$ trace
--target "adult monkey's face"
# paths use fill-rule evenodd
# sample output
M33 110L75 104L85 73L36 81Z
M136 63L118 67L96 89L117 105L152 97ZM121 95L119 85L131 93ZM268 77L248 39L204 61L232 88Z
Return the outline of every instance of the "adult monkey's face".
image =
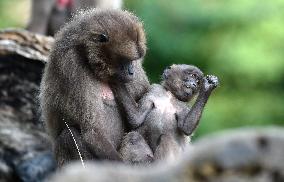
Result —
M96 73L99 69L105 70L105 75L109 76L109 78L115 78L123 82L129 82L134 78L135 74L135 65L145 56L146 50L146 40L144 31L142 23L138 19L137 17L130 13L125 11L102 11L95 16L94 16L89 19L91 21L87 24L86 28L91 29L88 33L88 44L87 42L89 62Z

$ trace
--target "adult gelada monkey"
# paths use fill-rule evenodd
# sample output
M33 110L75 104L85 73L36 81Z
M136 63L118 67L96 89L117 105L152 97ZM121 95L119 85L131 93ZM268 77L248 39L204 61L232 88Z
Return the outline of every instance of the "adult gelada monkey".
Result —
M153 160L175 160L178 154L183 151L189 141L187 140L187 136L192 134L198 124L207 101L211 93L218 86L218 79L216 76L210 75L203 77L203 73L196 67L191 65L180 64L182 65L173 65L165 70L163 74L163 79L161 85L153 84L148 92L142 97L137 106L136 102L132 98L122 84L118 85L113 85L118 102L121 104L125 111L128 122L137 130L131 132L124 137L120 151L125 162L136 163L140 163L151 162L151 156ZM197 94L199 94L193 106L190 109L186 104ZM146 141L149 146L148 148L145 143Z
M85 9L94 7L108 9L106 8L113 9L120 9L122 6L122 0L32 0L31 15L30 21L27 29L30 31L42 34L53 35L59 30L61 26L65 23L70 20L72 14L81 9Z
M148 79L143 69L141 60L144 56L146 51L146 41L143 26L136 16L126 11L116 10L108 10L92 9L79 14L56 35L56 41L45 69L41 84L40 97L42 113L42 117L53 140L55 155L59 166L79 158L76 147L68 129L64 122L68 123L81 152L84 160L91 159L99 159L122 160L117 150L122 140L124 133L129 131L128 126L121 117L119 108L116 103L112 91L109 86L109 82L116 79L117 84L125 83L127 91L137 100L148 91L149 85Z

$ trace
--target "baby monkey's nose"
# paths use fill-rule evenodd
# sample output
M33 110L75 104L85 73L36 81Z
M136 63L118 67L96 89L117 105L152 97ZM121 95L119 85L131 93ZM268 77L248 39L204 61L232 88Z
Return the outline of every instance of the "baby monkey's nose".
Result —
M197 83L194 81L190 81L190 80L186 82L186 87L189 88L196 88L197 87Z

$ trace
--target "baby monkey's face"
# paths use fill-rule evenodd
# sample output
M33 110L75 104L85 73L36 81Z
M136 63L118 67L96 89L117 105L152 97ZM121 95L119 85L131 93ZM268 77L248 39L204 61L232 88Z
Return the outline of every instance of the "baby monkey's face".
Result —
M89 52L93 52L91 56L91 64L96 64L93 66L102 66L102 69L107 69L109 76L119 79L124 82L131 81L136 73L135 72L135 66L138 60L142 59L145 55L146 51L146 40L144 31L142 23L133 15L127 12L121 11L112 11L107 13L101 13L99 17L92 19L93 23L89 24L89 29L91 30L89 33L89 42L88 46ZM100 60L96 60L92 59L92 55L93 53L93 57ZM97 65L102 64L104 65Z
M190 65L180 64L182 65L173 65L166 69L163 74L163 84L167 90L168 90L178 99L184 102L186 102L190 101L195 94L197 94L201 87L203 82L203 74L197 67Z

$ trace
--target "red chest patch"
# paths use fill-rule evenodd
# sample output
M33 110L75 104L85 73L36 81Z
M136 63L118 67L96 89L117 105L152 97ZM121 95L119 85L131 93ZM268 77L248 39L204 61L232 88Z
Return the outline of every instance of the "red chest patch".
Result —
M108 85L104 83L102 83L101 88L101 95L104 100L114 100L114 96L112 91Z
M56 0L56 3L58 7L63 8L69 8L73 7L73 0Z

